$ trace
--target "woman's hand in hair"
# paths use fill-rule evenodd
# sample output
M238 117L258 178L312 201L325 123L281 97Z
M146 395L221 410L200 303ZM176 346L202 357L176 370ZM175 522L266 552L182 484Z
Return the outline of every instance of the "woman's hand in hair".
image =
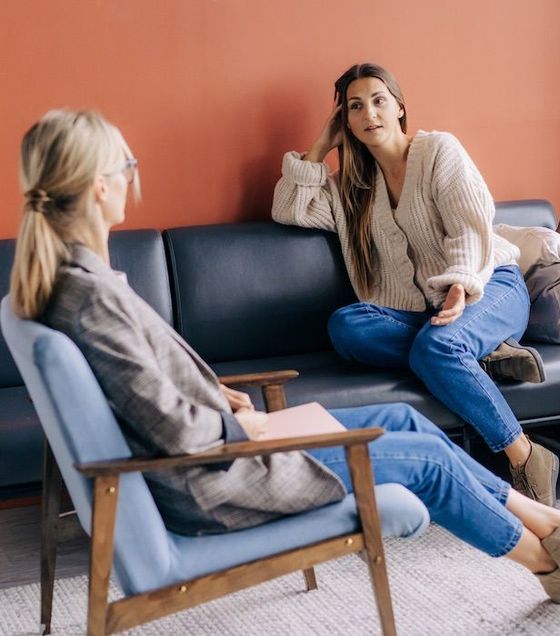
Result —
M254 407L248 394L243 392L232 389L220 383L220 387L228 402L233 412L236 413L240 409L250 410L254 411Z
M442 326L450 324L459 318L463 314L465 307L465 291L463 286L457 283L452 285L449 290L446 298L439 313L431 318L431 324L435 326Z
M322 162L328 153L333 149L342 144L341 119L340 115L342 107L339 103L337 96L334 103L333 108L319 136L313 145L310 151L305 155L304 159L314 162Z
M252 409L241 408L234 413L240 425L250 440L258 440L268 431L268 415L263 412L256 411Z

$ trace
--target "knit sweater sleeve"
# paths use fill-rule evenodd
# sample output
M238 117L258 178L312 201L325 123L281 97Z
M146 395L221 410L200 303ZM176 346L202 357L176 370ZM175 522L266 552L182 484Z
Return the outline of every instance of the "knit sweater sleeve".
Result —
M329 174L328 166L324 163L318 163L302 160L299 153L293 151L285 154L282 166L282 175L275 188L273 201L272 214L273 219L282 224L336 231L334 215L337 211L341 212L342 208L337 186L334 180Z
M438 144L435 150L432 177L432 194L445 234L443 247L447 264L445 271L428 279L427 284L434 292L434 299L437 305L444 300L448 289L452 284L459 283L463 285L467 293L466 304L473 304L482 298L485 286L494 270L492 222L495 214L495 209L493 199L483 178L466 152L457 139L448 133L441 133L438 137Z

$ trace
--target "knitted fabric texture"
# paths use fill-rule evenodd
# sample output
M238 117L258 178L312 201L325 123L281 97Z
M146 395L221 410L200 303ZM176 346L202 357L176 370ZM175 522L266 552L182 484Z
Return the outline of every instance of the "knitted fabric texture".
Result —
M455 283L463 284L467 293L467 304L477 302L484 294L484 287L496 267L516 263L520 251L505 239L493 233L492 226L495 210L493 199L483 178L458 140L450 133L418 131L409 149L405 179L397 208L392 210L383 174L378 167L375 183L375 197L371 210L371 220L374 243L375 281L372 296L366 297L360 294L351 255L348 229L338 187L337 176L333 176L325 163L315 163L303 160L298 152L288 152L284 157L281 178L275 188L272 215L276 222L337 232L348 272L357 297L362 301L401 310L421 311L441 305L450 286Z

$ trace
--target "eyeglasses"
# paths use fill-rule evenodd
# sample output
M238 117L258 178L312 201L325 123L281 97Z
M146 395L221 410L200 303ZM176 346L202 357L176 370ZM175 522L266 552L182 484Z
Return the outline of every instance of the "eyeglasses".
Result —
M134 181L138 164L138 160L135 158L127 158L123 167L113 172L109 173L105 173L105 176L113 176L123 172L128 184L132 184Z

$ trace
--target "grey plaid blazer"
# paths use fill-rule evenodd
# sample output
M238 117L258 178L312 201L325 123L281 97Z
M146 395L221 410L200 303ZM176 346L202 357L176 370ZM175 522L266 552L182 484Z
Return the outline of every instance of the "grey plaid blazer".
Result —
M79 347L91 366L118 419L133 454L137 456L168 455L199 452L224 443L224 418L231 417L231 410L213 371L178 334L92 251L81 245L72 245L71 262L63 264L59 269L51 299L41 319L46 324L67 334ZM238 458L226 470L197 467L149 473L145 477L168 528L182 534L218 532L257 525L284 514L296 513L340 500L345 494L344 486L337 476L304 452L289 452L261 458Z

